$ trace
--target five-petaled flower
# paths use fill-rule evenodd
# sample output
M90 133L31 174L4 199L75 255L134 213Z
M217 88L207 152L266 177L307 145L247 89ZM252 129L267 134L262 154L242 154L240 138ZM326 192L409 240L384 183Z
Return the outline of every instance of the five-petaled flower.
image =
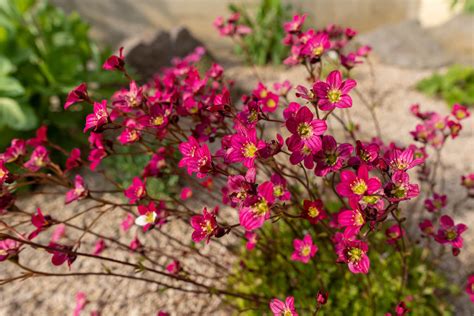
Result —
M337 107L338 108L348 108L352 106L352 100L348 93L356 86L356 82L354 80L350 79L343 81L341 72L337 70L333 70L327 77L326 82L320 81L316 82L313 87L313 90L318 98L318 105L321 110L326 111L330 111Z
M318 247L314 244L310 234L306 234L302 240L296 239L293 241L294 251L291 256L291 260L295 261L299 261L304 263L308 263L311 258L315 255L318 250Z
M207 208L203 208L202 215L195 215L191 217L190 223L194 230L192 234L192 238L194 242L199 242L206 239L207 244L210 239L216 232L218 227L216 219L217 207L212 211L210 213Z
M84 131L85 132L93 127L93 131L97 131L104 125L108 123L109 119L109 115L107 109L107 100L104 100L99 103L100 102L94 102L93 111L94 113L87 115L86 120Z
M276 298L274 298L270 301L269 305L272 312L274 316L298 316L298 314L296 311L294 304L294 296L290 296L286 298L284 302Z

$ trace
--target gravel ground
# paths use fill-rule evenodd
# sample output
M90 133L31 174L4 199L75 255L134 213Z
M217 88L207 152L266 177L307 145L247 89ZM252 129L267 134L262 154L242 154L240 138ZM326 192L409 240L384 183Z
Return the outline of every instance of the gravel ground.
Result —
M62 315L71 313L75 304L74 295L79 291L86 292L91 302L85 311L102 310L102 315L152 315L160 309L170 311L174 315L228 315L229 313L216 297L199 297L194 294L185 294L172 290L160 292L156 286L151 286L145 283L108 277L93 277L81 278L71 277L67 279L59 279L57 284L46 278L33 278L0 287L0 315ZM408 143L411 139L408 132L414 128L416 121L408 112L409 105L416 102L421 104L423 110L434 110L447 114L448 110L444 102L428 98L413 89L413 85L420 79L431 73L427 71L401 69L374 62L377 91L384 96L383 107L377 112L384 137L397 142ZM473 134L474 125L472 117L465 122L465 127L458 139L447 144L443 156L446 183L444 192L454 201L461 197L463 193L459 185L461 175L473 170L474 139ZM460 255L445 267L453 281L462 283L468 273L472 273L474 258L474 209L472 202L457 213L454 221L462 221L472 228L465 233L465 248ZM207 268L200 257L186 252L170 238L160 236L159 240L148 239L143 241L148 245L150 243L160 251L179 258L186 269L194 269L207 275L222 279L226 271L215 271ZM38 205L45 210L59 208L65 218L86 208L87 206L75 204L65 207L62 196L56 198L52 195L36 195L22 199L21 204L27 212L33 212ZM288 79L295 84L304 84L305 74L302 69L259 68L258 73L265 83L271 83ZM125 235L119 237L117 226L108 223L119 223L124 214L116 211L106 213L100 223L93 227L94 231L118 237L123 243L128 244L135 234L135 227ZM353 120L359 123L362 135L374 136L374 126L369 115L358 98L354 96L354 106L351 112ZM227 76L236 79L237 84L245 88L251 88L255 86L257 79L253 69L242 67L233 67L227 71ZM22 261L42 271L53 271L48 260L43 257L49 255L38 251L32 253L26 252L22 254ZM198 249L216 259L226 267L231 267L234 258L225 257L224 247L212 242L208 246L199 245ZM190 229L183 223L178 222L165 226L164 233L182 239L190 235ZM369 66L364 65L354 74L362 91L367 90L371 85ZM96 261L80 258L74 264L70 272L83 270L96 271L103 269ZM462 294L457 303L457 315L471 315L473 311L466 295ZM11 264L0 264L0 277L15 275L16 271ZM94 240L85 238L81 250L91 251ZM59 267L54 272L68 273L67 267ZM68 229L68 238L74 238L78 233ZM121 251L121 256L125 261L129 256L128 252ZM192 208L199 208L201 201L193 201ZM78 220L75 224L83 226L85 220ZM106 249L104 255L110 255L113 249ZM236 241L231 239L224 242L231 245ZM210 279L202 278L202 282L215 282ZM159 262L159 267L169 262Z

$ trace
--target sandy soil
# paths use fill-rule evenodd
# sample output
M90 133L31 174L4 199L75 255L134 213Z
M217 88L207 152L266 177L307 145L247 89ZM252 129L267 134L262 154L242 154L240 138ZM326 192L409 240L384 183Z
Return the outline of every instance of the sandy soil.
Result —
M86 311L101 309L103 315L152 315L161 309L170 311L174 315L229 315L216 297L198 297L193 294L183 294L173 290L163 292L159 291L157 286L151 286L141 282L122 280L110 277L90 277L81 279L73 277L54 283L46 278L34 278L0 287L0 315L62 315L71 313L75 305L74 294L79 291L85 291L92 303L87 306ZM383 134L386 139L404 143L412 142L408 132L415 127L416 120L409 115L408 106L418 101L424 110L434 110L446 113L448 109L444 102L428 98L414 90L413 85L420 79L428 75L428 71L402 69L375 63L375 73L377 88L380 94L385 96L382 108L378 111L378 115ZM464 194L459 185L461 175L473 170L474 162L472 154L474 150L474 126L472 116L465 124L465 129L454 142L449 142L443 155L446 183L444 191L454 202ZM474 208L472 202L457 213L454 221L462 221L472 228L465 233L465 246L456 264L447 265L446 268L453 280L461 284L466 275L473 272L474 252ZM180 250L172 252L173 247L181 248L169 238L161 236L156 240L150 239L143 240L147 245L151 243L158 250L179 258L187 269L193 269L222 279L226 271L209 271L200 257ZM27 197L21 203L27 211L33 212L36 207L41 205L44 210L60 208L65 218L87 207L74 204L67 207L63 207L63 196L56 198L49 195ZM295 84L304 84L305 74L302 69L261 68L257 71L266 84L288 79ZM369 115L358 98L354 95L354 106L351 111L352 119L360 124L361 135L374 136L374 126ZM257 79L252 69L243 67L235 67L228 70L227 76L235 78L241 87L250 88L255 86ZM117 227L108 223L118 223L123 217L123 213L113 211L104 215L105 220L93 227L94 231L107 233L119 237ZM53 271L45 253L32 253L24 252L21 259L42 271ZM218 258L224 266L229 267L233 260L224 256L224 246L210 242L209 246L198 246L203 253L211 253L213 258ZM362 66L354 75L362 91L366 90L372 85L368 66ZM184 223L177 223L165 226L164 232L178 238L190 235L190 229ZM94 261L81 258L74 263L71 272L83 270L96 271L103 269ZM464 293L457 303L457 315L470 315L469 309L473 307L468 301ZM0 264L0 276L17 275L11 264ZM128 244L135 233L136 227L120 238L123 243ZM94 240L85 238L81 250L91 251ZM77 232L68 229L68 239L77 236ZM128 251L121 251L122 258L126 261L129 256ZM68 273L67 267L60 267L56 272ZM106 249L104 255L110 254L114 249ZM160 262L156 267L160 268L168 262ZM226 244L232 244L236 240L227 240ZM75 223L82 226L84 221L80 220ZM195 202L194 208L200 206L200 202ZM202 282L214 282L203 278ZM126 274L132 271L119 271Z

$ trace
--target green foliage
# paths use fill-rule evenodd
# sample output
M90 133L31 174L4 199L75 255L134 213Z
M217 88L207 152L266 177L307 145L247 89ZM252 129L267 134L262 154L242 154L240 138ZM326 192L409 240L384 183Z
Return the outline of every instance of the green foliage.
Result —
M450 106L456 103L468 106L474 106L474 67L455 65L448 69L445 74L435 74L428 78L422 80L416 85L417 89L431 96L435 96L443 98Z
M371 265L369 275L352 274L348 269L346 264L337 264L333 248L327 234L320 225L312 226L308 223L300 225L301 221L291 221L280 219L278 223L267 223L259 233L259 246L250 252L242 248L239 263L234 270L235 275L230 278L230 286L245 293L259 294L269 299L275 297L281 299L291 295L295 297L295 306L300 315L311 315L316 307L315 294L326 284L325 290L329 292L328 303L319 311L318 315L372 315L372 311L376 309L376 315L381 315L392 311L402 298L414 315L452 315L451 307L446 301L446 295L457 290L450 287L442 275L434 271L421 248L411 249L408 258L408 282L400 296L402 267L400 254L387 244L384 234L379 232L371 236L369 254ZM289 257L293 251L292 240L296 238L301 239L306 232L311 233L312 237L319 249L315 257L307 264L290 261ZM260 315L268 312L268 303L256 307L246 300L229 298L231 302L242 310L247 310L246 315ZM412 300L405 299L411 295Z
M284 5L281 0L262 0L257 8L254 16L250 15L244 6L239 6L232 3L229 7L232 12L239 12L241 15L242 23L248 26L252 29L252 33L243 38L244 44L236 47L237 52L241 54L248 54L254 64L261 65L271 63L279 65L288 53L288 48L281 43L284 37L283 23L291 18L291 10L289 5Z
M463 11L470 14L474 14L474 0L463 0L461 1L463 4ZM452 7L456 6L460 1L458 0L453 0L452 5Z
M111 53L107 51L101 52L89 39L89 26L76 14L68 15L45 0L0 0L0 134L0 146L5 146L12 137L25 137L40 124L49 124L51 138L63 144L70 145L77 144L79 132L83 126L84 111L76 111L65 114L62 108L68 92L75 86L82 82L88 82L93 94L98 97L113 90L104 88L119 81L118 75L100 70L102 62Z

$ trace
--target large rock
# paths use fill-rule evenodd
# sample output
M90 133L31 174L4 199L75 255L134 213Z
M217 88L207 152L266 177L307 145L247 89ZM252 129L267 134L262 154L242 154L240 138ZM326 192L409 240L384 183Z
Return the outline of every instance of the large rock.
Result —
M127 64L131 65L144 80L146 80L158 72L162 68L171 65L171 62L174 57L184 57L194 51L195 47L205 46L198 40L184 27L179 27L168 32L162 31L152 34L145 34L141 36L131 38L123 42L121 46L125 47L126 60Z
M452 55L455 61L474 65L474 15L466 14L460 14L440 26L430 29L430 32L435 39L440 43L442 47Z
M452 61L451 57L435 39L433 39L429 32L420 26L419 22L412 20L403 22L398 24L386 26L374 31L360 36L359 41L372 47L377 57L384 63L410 68L437 68L446 65Z

